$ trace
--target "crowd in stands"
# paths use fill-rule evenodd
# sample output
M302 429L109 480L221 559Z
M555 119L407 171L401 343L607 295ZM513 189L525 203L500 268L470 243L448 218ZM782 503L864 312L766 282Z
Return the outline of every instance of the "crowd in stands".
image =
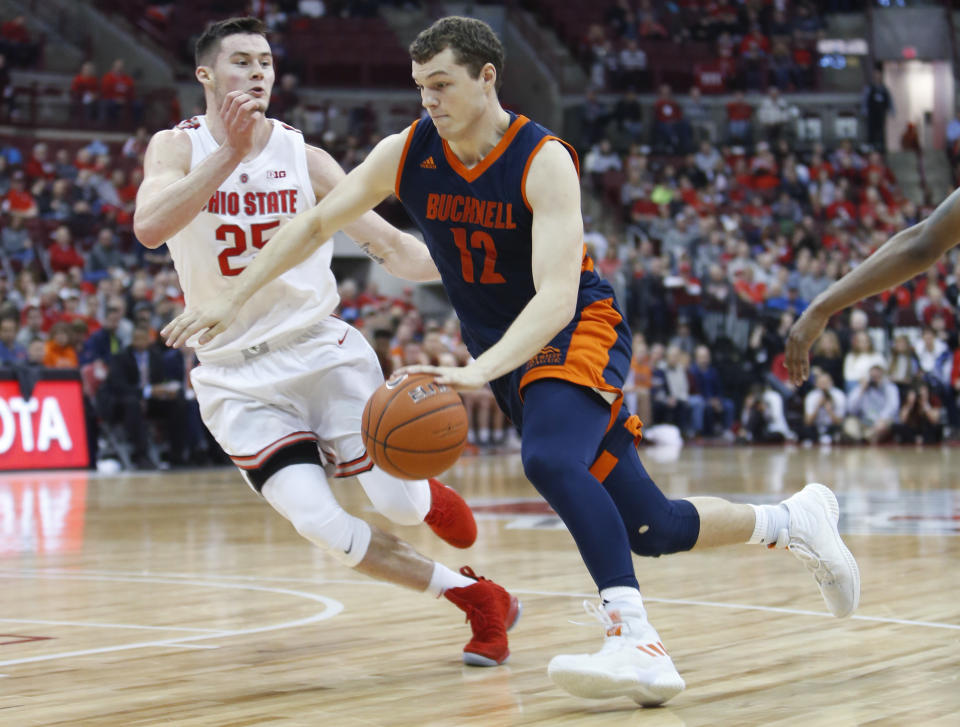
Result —
M758 99L739 92L727 107L727 123L718 129L691 110L700 97L697 88L680 101L665 84L651 108L626 89L613 109L603 106L592 91L584 99L583 182L585 196L599 201L584 218L585 241L600 273L610 281L634 334L634 357L625 397L647 426L669 425L687 439L759 442L936 442L960 430L960 352L957 317L960 306L960 260L953 254L922 276L838 316L814 348L812 380L796 389L787 381L783 358L786 331L807 303L896 232L920 220L928 212L904 197L880 152L845 141L834 148L801 148L792 136L790 118L776 84ZM196 363L194 352L166 349L156 332L183 308L183 295L166 249L148 250L135 241L131 222L149 132L143 127L121 144L28 141L17 137L0 138L0 366L71 368L81 374L92 435L93 460L124 456L136 468L226 461L202 425L188 374ZM387 374L404 364L462 365L470 361L453 317L423 318L409 289L398 297L384 296L362 278L342 280L340 314L367 334ZM517 440L486 388L464 396L471 418L471 443L477 447L512 446ZM376 120L367 106L350 111L352 136L321 138L347 168L356 165L376 139ZM296 83L280 81L273 116L297 113ZM105 113L92 83L77 98L91 118ZM659 120L649 129L641 121L652 115Z
M758 91L773 85L783 91L808 90L816 87L818 57L815 43L824 33L823 11L842 3L820 3L801 0L773 3L751 0L736 3L732 0L682 0L678 3L655 0L615 0L595 22L590 23L575 50L587 69L591 85L598 89L624 90L628 88L651 90L667 76L694 79L704 92ZM843 3L845 11L856 3Z
M192 352L168 350L157 341L157 330L182 307L183 297L166 251L150 251L136 243L131 229L136 192L142 177L143 154L150 134L142 128L123 143L110 146L99 141L54 147L10 136L0 144L0 365L75 370L81 375L88 413L92 461L112 456L139 467L223 461L223 456L202 426L187 374L195 362Z
M114 60L109 70L98 78L94 62L87 61L83 63L76 75L72 78L70 88L71 117L79 123L95 125L99 128L122 126L127 127L130 123L139 124L142 118L143 108L142 100L137 95L135 81L126 70L124 60L120 58Z
M130 128L141 123L143 114L143 100L137 93L135 81L125 68L124 59L118 58L99 76L94 62L85 61L64 90L69 99L69 124L73 127L95 127L99 129ZM30 99L18 96L18 90L11 78L11 69L43 69L45 38L31 31L23 15L0 22L0 121L26 123L32 120L29 115Z
M955 252L926 275L869 300L835 320L815 350L812 381L797 390L788 383L783 363L784 340L791 323L813 298L897 232L917 222L928 212L904 196L878 148L846 140L829 149L818 143L805 148L794 139L792 115L777 86L771 86L758 103L738 91L728 105L725 124L698 123L699 91L695 86L682 102L665 83L650 110L628 89L609 107L588 90L581 115L584 186L602 201L600 220L585 217L585 240L601 274L611 282L635 332L634 382L629 395L645 422L673 424L688 438L720 436L730 440L831 442L938 441L960 427L957 405L960 377L956 318L960 305L960 260ZM653 119L650 130L641 122L645 115Z

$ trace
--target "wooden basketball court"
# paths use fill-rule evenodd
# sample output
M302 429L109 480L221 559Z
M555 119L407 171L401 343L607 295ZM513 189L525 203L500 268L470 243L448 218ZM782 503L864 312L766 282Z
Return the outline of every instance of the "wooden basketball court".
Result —
M842 528L864 576L861 608L852 620L838 621L828 616L812 578L790 554L747 545L635 562L651 617L689 687L664 708L641 710L626 699L601 703L571 698L550 683L545 666L553 654L599 649L601 628L582 611L581 601L596 595L569 536L524 479L516 454L463 458L445 479L465 493L480 518L480 538L471 551L458 551L437 540L428 529L391 527L425 553L453 567L468 564L522 596L525 614L510 638L513 656L503 668L462 667L459 654L470 633L461 613L446 601L376 583L341 567L310 546L228 469L109 477L63 472L0 475L0 725L182 726L563 725L960 725L960 448L864 448L860 449L688 448L678 452L643 450L644 461L660 485L673 496L723 493L742 501L775 502L810 481L825 481L838 491ZM360 487L351 479L334 486L342 502L355 513L368 508Z

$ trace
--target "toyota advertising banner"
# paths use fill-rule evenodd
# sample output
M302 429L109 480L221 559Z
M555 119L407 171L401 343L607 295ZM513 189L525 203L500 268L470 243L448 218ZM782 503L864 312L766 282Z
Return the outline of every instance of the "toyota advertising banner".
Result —
M90 465L80 377L57 371L54 378L41 374L39 380L27 382L0 374L0 470L85 468Z

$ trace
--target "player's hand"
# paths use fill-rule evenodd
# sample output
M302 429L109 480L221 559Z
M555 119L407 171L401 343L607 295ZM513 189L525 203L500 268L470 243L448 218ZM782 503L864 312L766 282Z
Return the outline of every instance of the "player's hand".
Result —
M395 371L393 375L422 373L434 375L437 383L446 385L458 391L469 391L479 389L487 383L487 379L473 363L464 367L444 367L425 365L415 365L405 366Z
M235 149L237 153L246 156L253 147L256 122L263 118L265 109L262 101L244 92L238 91L231 91L225 97L220 109L220 115L226 134L225 145Z
M205 344L224 331L234 320L240 307L239 303L233 300L230 295L207 302L202 308L189 308L175 318L162 329L160 334L168 345L174 348L180 348L194 335L205 330L199 339L199 344Z
M814 341L822 334L827 322L827 318L816 313L812 308L808 308L793 325L788 334L786 346L785 363L791 383L799 388L808 378L810 373L809 352Z

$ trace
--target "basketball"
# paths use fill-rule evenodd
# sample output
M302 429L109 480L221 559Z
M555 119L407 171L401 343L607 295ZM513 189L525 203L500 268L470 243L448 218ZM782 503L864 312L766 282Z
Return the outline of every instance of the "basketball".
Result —
M391 475L404 479L420 479L440 475L458 459L467 441L468 425L466 411L459 395L454 389L435 382L433 376L428 374L404 374L386 381L371 397L364 408L362 420L362 432L367 451L376 465Z

